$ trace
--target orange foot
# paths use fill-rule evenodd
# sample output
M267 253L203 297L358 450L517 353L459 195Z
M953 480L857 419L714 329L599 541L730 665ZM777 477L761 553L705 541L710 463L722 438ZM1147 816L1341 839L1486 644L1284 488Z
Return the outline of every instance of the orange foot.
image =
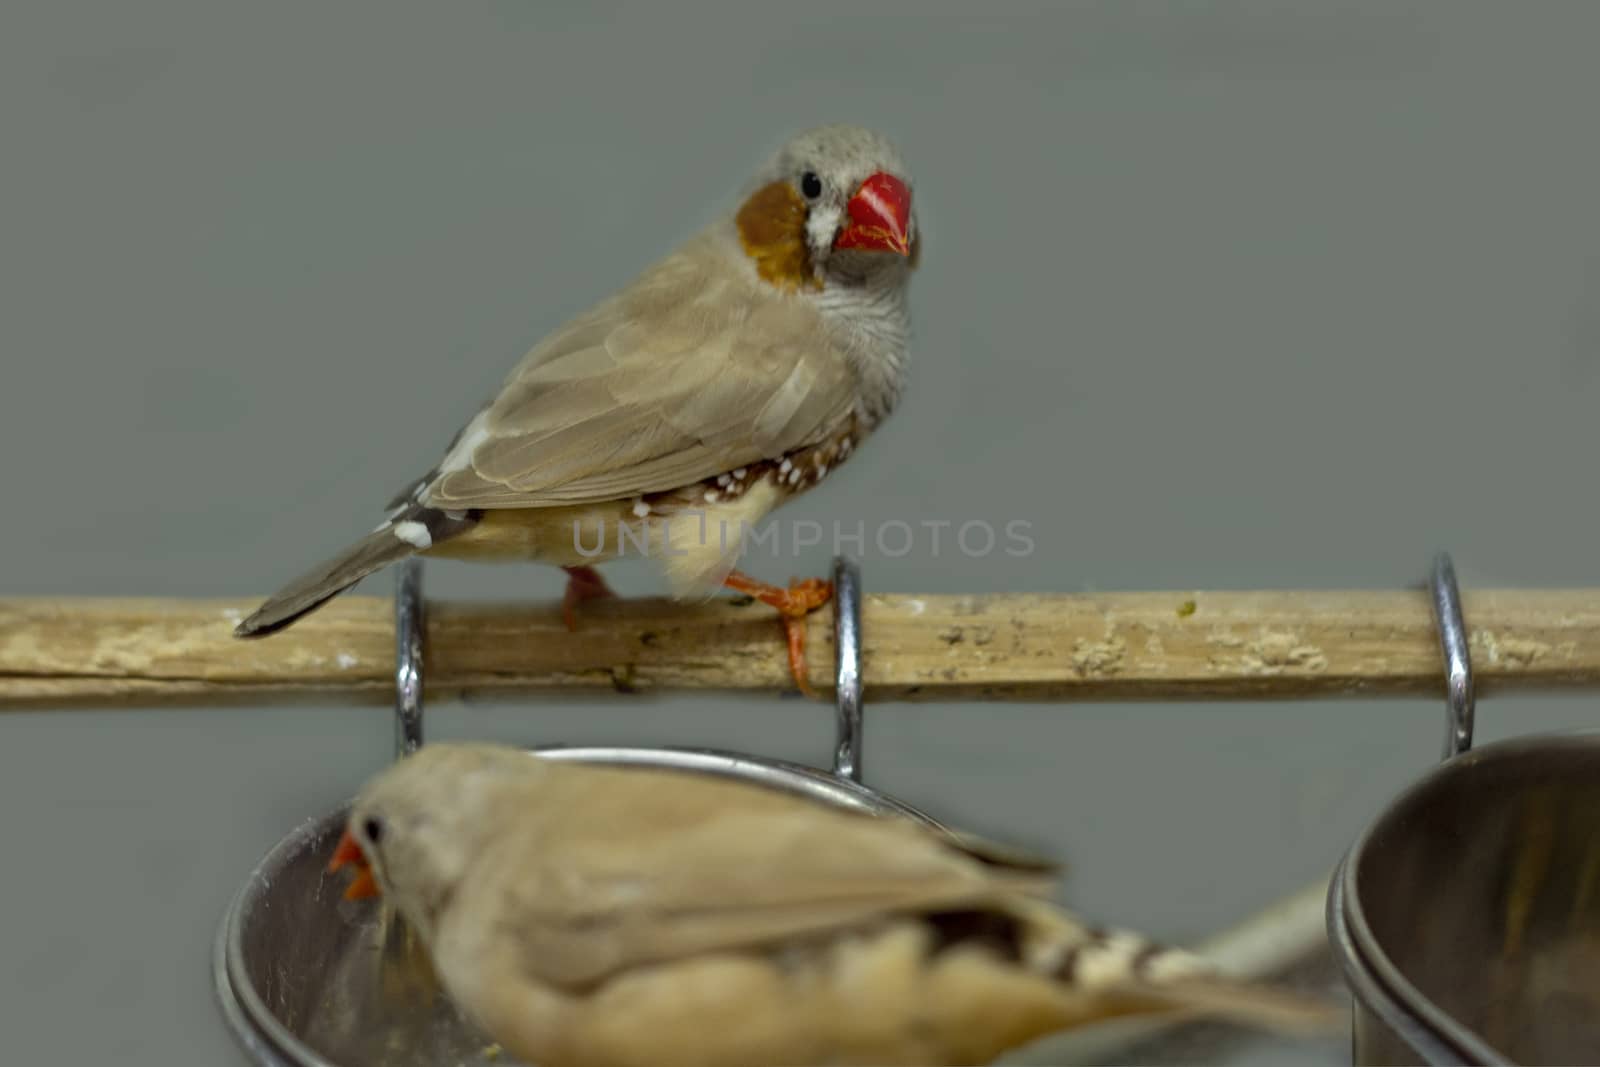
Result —
M561 568L568 574L568 581L563 598L562 609L563 620L569 632L577 629L577 606L584 601L593 599L612 598L616 596L599 572L588 566L569 566Z
M809 697L817 696L808 681L805 658L806 616L829 602L833 592L832 582L815 578L794 580L787 589L764 583L735 570L723 582L727 588L746 594L778 610L785 634L789 665L793 679L801 693Z

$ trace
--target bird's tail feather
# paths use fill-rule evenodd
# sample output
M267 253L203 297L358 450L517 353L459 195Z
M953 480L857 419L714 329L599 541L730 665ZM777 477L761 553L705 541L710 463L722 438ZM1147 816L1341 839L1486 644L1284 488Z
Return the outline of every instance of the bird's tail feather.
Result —
M235 627L235 636L244 638L266 636L287 627L370 574L428 548L471 527L479 518L476 512L451 512L415 504L402 509L383 525L332 558L290 582Z
M1310 1035L1328 1033L1348 1023L1348 1014L1343 1006L1327 994L1217 976L1195 977L1164 984L1131 984L1120 990L1108 990L1104 997L1111 1003L1124 1005L1130 1014L1169 1013L1177 1017L1215 1018L1241 1025L1292 1034Z
M1030 944L1023 950L1034 966L1076 993L1088 995L1101 1017L1154 1014L1220 1018L1265 1029L1305 1033L1324 1032L1346 1019L1337 1002L1318 994L1225 975L1204 958L1175 947L1154 944L1136 934L1084 927L1059 915L1046 904L1025 898L1016 900L1013 909L1032 916Z

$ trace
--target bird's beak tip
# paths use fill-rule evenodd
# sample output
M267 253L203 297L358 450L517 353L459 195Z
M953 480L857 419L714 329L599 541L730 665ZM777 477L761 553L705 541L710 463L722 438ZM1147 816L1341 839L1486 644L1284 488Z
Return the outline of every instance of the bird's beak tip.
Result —
M369 868L364 868L359 871L357 876L346 888L343 894L343 899L350 901L368 899L381 896L381 890Z
M347 829L342 835L326 869L329 874L336 873L347 865L356 868L356 876L344 890L343 898L347 900L361 900L381 895L381 889L372 873L369 861L352 834Z
M887 252L909 257L911 250L909 234L910 225L911 191L904 181L886 172L878 172L866 179L848 203L849 222L839 233L834 242L834 248Z

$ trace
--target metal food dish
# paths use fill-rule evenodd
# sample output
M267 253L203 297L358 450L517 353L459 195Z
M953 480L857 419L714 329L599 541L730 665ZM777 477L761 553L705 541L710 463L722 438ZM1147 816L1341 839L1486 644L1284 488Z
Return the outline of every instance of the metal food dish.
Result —
M423 951L383 902L342 901L343 878L326 874L326 865L344 825L345 808L301 825L265 856L231 904L220 929L215 954L215 981L225 1018L250 1056L265 1067L449 1067L511 1063L462 1017L437 984ZM544 757L610 765L645 766L733 778L802 795L822 803L881 816L902 816L939 826L924 814L856 783L810 767L705 750L596 747L539 749Z
M1514 739L1472 751L1473 692L1466 632L1448 559L1442 558L1434 574L1434 595L1447 667L1450 716L1443 763L1401 795L1355 843L1333 878L1326 914L1332 948L1355 997L1354 1062L1366 1064L1600 1063L1600 732L1588 731Z
M1411 787L1358 842L1337 874L1329 907L1334 947L1358 1000L1355 1028L1356 1060L1361 1063L1600 1063L1600 732L1585 732L1506 741L1454 758Z

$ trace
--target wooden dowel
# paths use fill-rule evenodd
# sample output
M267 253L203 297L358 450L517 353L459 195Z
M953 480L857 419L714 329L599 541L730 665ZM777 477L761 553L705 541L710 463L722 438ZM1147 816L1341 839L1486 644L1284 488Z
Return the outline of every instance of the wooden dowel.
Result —
M1074 595L867 595L864 604L864 671L871 700L1076 700L1183 698L1285 698L1347 694L1442 694L1442 660L1427 593L1416 591L1126 593ZM259 703L294 699L381 703L393 699L393 606L384 598L347 596L272 638L233 639L230 627L255 602L157 599L0 599L0 707ZM493 697L533 690L786 689L789 682L775 615L763 605L722 600L700 605L631 600L585 603L578 632L567 632L554 605L429 604L425 683L430 698ZM1600 589L1476 591L1463 596L1479 690L1600 685ZM810 619L811 679L821 692L831 687L831 612L825 608Z

